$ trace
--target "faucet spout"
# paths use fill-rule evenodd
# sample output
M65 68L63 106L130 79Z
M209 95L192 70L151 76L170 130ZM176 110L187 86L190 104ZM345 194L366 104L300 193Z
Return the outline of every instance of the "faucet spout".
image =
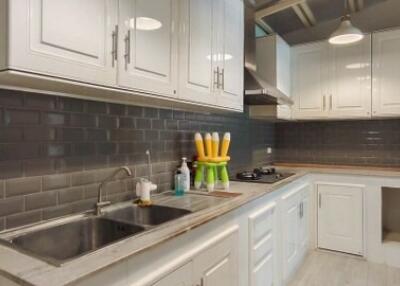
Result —
M110 201L103 201L102 198L102 194L104 186L116 177L119 173L124 172L125 172L127 176L132 176L132 171L129 167L125 166L119 168L115 171L108 177L100 183L98 190L98 196L96 206L96 215L101 215L102 211L102 207L112 204L111 203Z

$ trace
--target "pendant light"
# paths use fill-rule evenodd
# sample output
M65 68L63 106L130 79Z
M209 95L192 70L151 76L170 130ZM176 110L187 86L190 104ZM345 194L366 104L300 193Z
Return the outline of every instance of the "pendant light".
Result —
M341 22L339 26L336 30L336 31L332 33L331 37L329 39L329 43L336 45L342 45L354 43L359 41L363 39L365 37L364 36L360 29L356 28L351 22L351 18L347 10L347 0L345 0L345 10L346 16L342 17Z

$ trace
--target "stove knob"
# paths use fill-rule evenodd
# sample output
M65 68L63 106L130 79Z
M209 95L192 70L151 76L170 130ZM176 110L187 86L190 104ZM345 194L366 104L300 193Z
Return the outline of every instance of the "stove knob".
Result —
M271 168L269 169L271 174L275 174L276 173L276 169L275 168Z

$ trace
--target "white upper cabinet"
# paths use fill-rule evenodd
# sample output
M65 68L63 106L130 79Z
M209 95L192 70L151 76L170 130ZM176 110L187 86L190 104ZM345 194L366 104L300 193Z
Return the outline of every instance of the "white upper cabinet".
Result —
M117 36L117 10L118 2L114 0L88 0L84 1L74 0L26 0L22 1L9 1L9 30L10 34L9 41L9 68L17 70L43 74L101 85L116 85L116 53L115 49Z
M292 54L292 68L292 93L295 103L293 107L293 117L296 119L300 119L323 118L326 114L327 108L326 103L328 91L328 87L327 83L328 79L327 71L328 59L328 44L323 42L298 46L293 49Z
M244 37L244 8L242 0L181 0L180 10L181 18L181 34L179 46L179 66L180 70L179 87L179 97L183 99L202 103L211 104L230 109L243 110L243 105Z
M373 116L379 117L390 116L400 116L400 49L400 30L391 30L389 31L373 33L373 112Z
M267 82L273 85L287 96L291 97L291 50L289 45L278 35L267 36L256 40L256 51L257 73L263 77ZM291 119L291 110L290 106L284 105L278 105L277 107L276 114L277 118L287 120Z
M122 87L169 96L176 96L177 84L177 49L178 39L177 34L178 4L177 0L119 0L119 54L119 65L118 84Z
M371 116L371 37L367 34L362 41L356 44L340 46L331 46L330 84L329 103L329 116L335 118L367 118Z
M244 51L244 4L241 0L55 0L0 0L0 85L12 86L65 94L78 97L116 102L149 105L183 108L188 105L200 105L210 108L237 111L243 111Z
M219 59L218 63L220 67L221 81L220 93L217 98L217 104L228 108L243 109L244 80L244 69L243 65L244 61L244 7L241 0L219 0L223 10L216 15L224 20L221 24L224 29L220 29L220 33L222 32L220 44Z
M180 13L181 33L179 47L180 60L179 65L180 69L179 74L179 97L187 100L215 104L216 100L213 83L216 82L216 71L214 72L215 76L213 78L213 69L216 58L213 49L213 0L181 0Z
M293 113L295 119L336 119L367 118L371 117L371 36L366 36L363 40L357 43L349 45L337 46L330 45L326 42L321 42L303 45L295 47L293 51L293 82L292 89L295 102Z

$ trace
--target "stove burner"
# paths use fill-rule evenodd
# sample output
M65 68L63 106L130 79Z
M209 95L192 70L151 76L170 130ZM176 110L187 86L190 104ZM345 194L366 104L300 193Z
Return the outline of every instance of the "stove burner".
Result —
M276 169L274 168L265 167L262 167L254 169L254 173L261 175L267 175L276 174Z
M236 177L231 178L231 180L236 181L251 182L264 183L271 184L287 178L295 174L290 173L283 173L277 172L275 168L271 167L262 167L258 168L255 168L252 172L250 171L246 171L238 173L237 173Z
M246 172L241 172L236 175L237 179L242 180L246 180L246 181L250 180L252 181L261 179L261 174L255 172L251 172L245 171Z

